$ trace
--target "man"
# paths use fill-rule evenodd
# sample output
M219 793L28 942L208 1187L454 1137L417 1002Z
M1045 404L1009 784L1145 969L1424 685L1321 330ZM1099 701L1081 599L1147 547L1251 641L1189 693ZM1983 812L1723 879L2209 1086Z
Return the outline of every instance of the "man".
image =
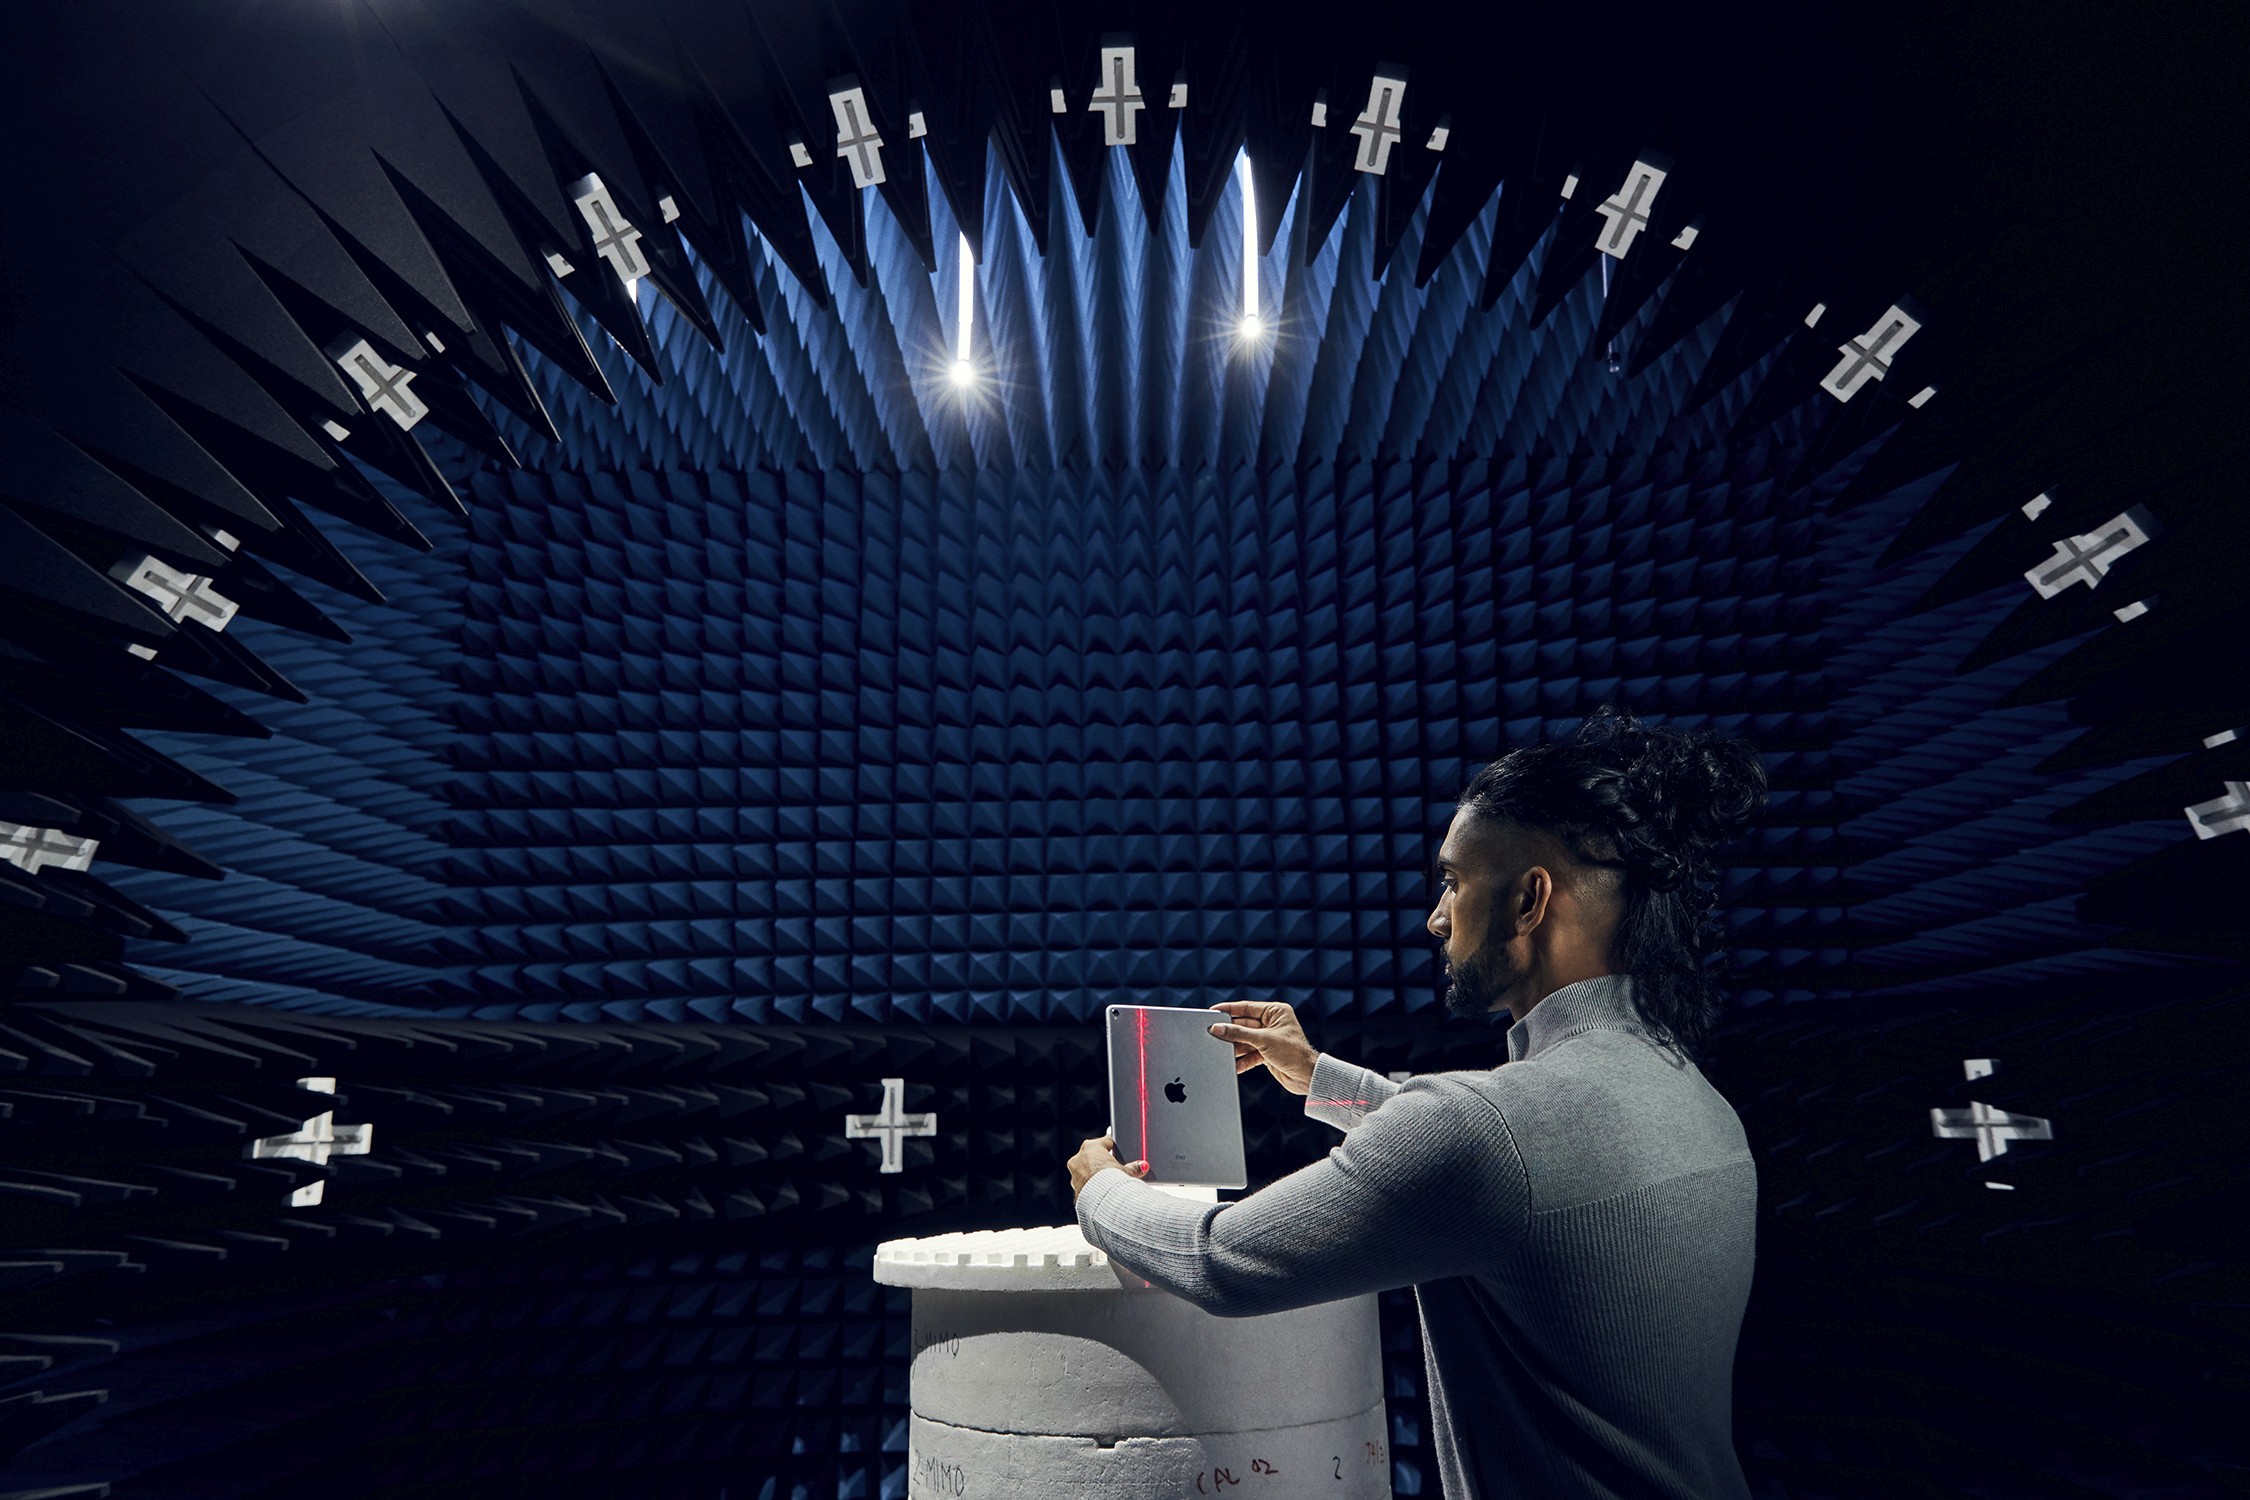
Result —
M1119 1164L1110 1139L1088 1140L1069 1166L1086 1238L1141 1277L1220 1316L1250 1316L1409 1284L1417 1288L1439 1465L1449 1499L1748 1495L1731 1440L1731 1367L1753 1266L1755 1172L1737 1117L1689 1058L1717 1014L1704 956L1715 887L1713 846L1743 829L1763 802L1764 772L1746 744L1649 726L1605 708L1567 742L1516 750L1468 784L1437 857L1442 889L1427 927L1443 943L1450 1011L1474 1017L1509 1012L1508 1064L1486 1071L1419 1076L1403 1084L1315 1051L1288 1004L1233 1001L1212 1034L1235 1044L1238 1073L1262 1066L1347 1138L1324 1159L1232 1204L1197 1205L1137 1182L1147 1164Z

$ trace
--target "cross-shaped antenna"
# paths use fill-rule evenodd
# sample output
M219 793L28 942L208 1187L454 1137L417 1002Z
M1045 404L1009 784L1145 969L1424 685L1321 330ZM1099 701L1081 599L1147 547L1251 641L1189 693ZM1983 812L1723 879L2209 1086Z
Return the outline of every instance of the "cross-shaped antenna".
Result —
M251 1159L289 1158L324 1166L335 1155L369 1154L372 1146L372 1124L335 1124L332 1110L307 1119L296 1132L257 1139L247 1153ZM291 1206L315 1206L323 1201L325 1180L317 1180L295 1190L288 1199ZM296 1080L300 1088L329 1095L337 1091L334 1077L309 1077Z
M880 1171L888 1175L903 1171L902 1151L904 1137L929 1137L938 1134L935 1113L907 1114L903 1112L904 1079L887 1077L881 1081L883 1092L881 1109L874 1115L847 1115L845 1122L846 1139L880 1138L882 1155Z
M2199 840L2207 840L2232 831L2250 831L2250 782L2230 780L2222 782L2225 790L2221 797L2187 807L2184 811Z
M53 828L30 826L0 821L0 859L16 865L27 873L35 874L48 865L78 872L89 868L99 840L78 837Z
M155 603L166 617L176 622L191 620L215 631L223 630L239 610L236 602L217 592L212 577L184 572L151 555L143 554L123 559L112 569L112 576Z
M1617 192L1596 206L1596 210L1607 222L1597 241L1597 249L1606 256L1622 259L1641 230L1647 227L1653 202L1668 174L1663 168L1638 159L1632 165L1624 183Z
M1135 76L1136 50L1131 46L1106 46L1101 49L1101 82L1091 97L1088 110L1103 115L1104 144L1110 146L1137 144L1137 113L1147 106Z
M1951 1139L1973 1139L1977 1142L1980 1161L1988 1161L2007 1152L2009 1141L2044 1141L2053 1139L2051 1122L2043 1118L2016 1114L1973 1100L1966 1109L1932 1108L1931 1114L1934 1137Z
M629 222L598 174L589 174L572 185L573 202L592 233L595 255L609 263L617 277L629 287L650 273L651 266L640 246L642 233Z
M1868 332L1838 347L1843 360L1821 381L1821 387L1840 401L1849 401L1869 380L1880 381L1886 376L1897 353L1922 324L1894 303ZM1816 319L1808 317L1808 326Z
M2052 598L2075 583L2094 588L2117 561L2150 539L2146 513L2137 507L2120 513L2094 531L2058 540L2053 557L2023 575L2042 599Z
M1391 149L1403 137L1400 116L1406 84L1404 80L1377 73L1371 81L1368 105L1350 129L1358 139L1355 167L1359 172L1385 176Z
M864 188L881 184L887 180L881 153L883 141L873 125L863 88L855 86L830 93L829 98L838 128L836 155L849 162L855 188Z
M388 415L403 429L410 429L429 413L427 405L409 389L416 373L385 361L364 337L346 337L328 350L331 358L352 378L368 408Z

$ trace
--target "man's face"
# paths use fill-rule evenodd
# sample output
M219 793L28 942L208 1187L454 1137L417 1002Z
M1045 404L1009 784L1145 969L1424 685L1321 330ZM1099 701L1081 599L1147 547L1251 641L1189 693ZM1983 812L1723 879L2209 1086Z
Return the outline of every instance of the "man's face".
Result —
M1530 975L1524 958L1512 952L1500 908L1512 885L1499 857L1499 830L1480 824L1470 811L1457 811L1438 854L1439 898L1425 925L1441 942L1448 983L1444 1004L1452 1015L1481 1018L1503 1008L1513 1009Z

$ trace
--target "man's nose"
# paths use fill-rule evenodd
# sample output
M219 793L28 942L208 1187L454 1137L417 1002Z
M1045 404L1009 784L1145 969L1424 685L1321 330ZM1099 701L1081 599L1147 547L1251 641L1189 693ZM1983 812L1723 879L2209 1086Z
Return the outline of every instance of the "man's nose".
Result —
M1426 921L1426 929L1433 935L1442 939L1449 935L1449 924L1444 917L1443 904L1434 908Z

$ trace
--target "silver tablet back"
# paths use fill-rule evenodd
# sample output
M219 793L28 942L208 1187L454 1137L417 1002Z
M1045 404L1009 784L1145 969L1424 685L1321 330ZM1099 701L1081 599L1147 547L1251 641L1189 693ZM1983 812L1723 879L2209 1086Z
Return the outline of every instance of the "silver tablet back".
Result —
M1148 1181L1186 1185L1239 1188L1247 1182L1233 1046L1210 1035L1208 1026L1228 1016L1218 1010L1112 1005L1106 1015L1112 1127L1121 1161L1149 1160Z

